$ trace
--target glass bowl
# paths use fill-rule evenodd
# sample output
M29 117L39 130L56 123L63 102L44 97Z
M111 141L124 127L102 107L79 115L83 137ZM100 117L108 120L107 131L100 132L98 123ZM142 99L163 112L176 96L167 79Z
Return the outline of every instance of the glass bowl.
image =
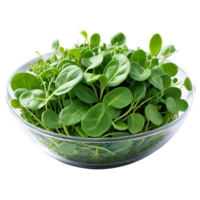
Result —
M8 107L12 115L19 125L25 132L34 144L40 149L48 155L64 163L78 167L98 169L118 167L132 163L142 159L148 156L160 148L172 138L182 125L186 119L190 111L194 101L195 93L195 87L193 83L193 90L189 93L184 87L182 90L182 98L187 100L189 107L185 112L181 113L177 119L169 124L151 131L141 133L128 136L109 138L84 138L61 135L38 128L27 122L21 118L19 110L11 107L10 104L11 99L14 98L13 92L10 86L11 79L16 73L29 71L30 63L36 64L39 57L31 60L20 66L9 78L6 85L5 96ZM176 77L180 80L184 80L188 76L191 78L186 71L179 67L178 73ZM43 56L45 60L51 57L52 53L44 54Z

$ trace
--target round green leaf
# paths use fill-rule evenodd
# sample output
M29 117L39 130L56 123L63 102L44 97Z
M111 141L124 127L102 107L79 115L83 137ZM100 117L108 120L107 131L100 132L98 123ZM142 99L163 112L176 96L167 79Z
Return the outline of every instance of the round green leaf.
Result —
M58 76L55 82L55 85L57 89L53 92L55 92L55 95L60 95L69 92L74 87L81 81L83 77L83 73L81 69L75 65L70 65L72 66L69 66L63 70L61 72Z
M173 82L174 84L178 82L178 78L173 78Z
M71 49L70 51L70 55L71 54L75 57L77 57L75 58L79 61L81 57L81 53L79 49L73 48L75 49Z
M58 49L59 47L59 40L57 39L55 39L52 44L52 50L54 51Z
M65 68L71 65L77 65L77 63L73 61L66 59L61 60L58 64L57 67L59 70L60 68L60 70Z
M63 125L62 124L59 118L59 115L53 111L49 109L45 111L42 114L42 121L44 124L45 125L50 128L62 128Z
M170 75L166 74L165 74L160 78L162 78L163 86L164 89L170 87L171 85L171 79Z
M133 102L136 102L140 100L145 97L146 93L146 85L145 81L141 82L138 82L132 86L131 90L133 95Z
M24 92L20 97L19 100L22 106L28 109L33 110L37 110L43 107L44 105L44 103L46 99L46 94L43 90L37 89L33 90L32 90Z
M11 106L14 108L19 108L20 107L20 103L18 99L12 99L10 102Z
M185 87L188 91L192 91L192 85L191 81L189 77L186 77L184 81L184 85Z
M26 88L20 88L14 91L14 95L18 100L20 98L21 94L29 90L25 89Z
M179 111L179 109L175 101L172 97L168 97L166 100L166 105L167 109L170 113L177 114Z
M163 47L160 53L160 54L166 58L178 52L173 45L168 45L164 47Z
M155 67L151 69L151 74L149 78L148 79L148 80L152 85L160 90L163 90L163 82L161 77L164 73L162 69L159 67Z
M86 103L94 103L98 101L97 97L92 89L81 84L77 85L74 89L74 91L77 97L81 100Z
M118 46L121 46L126 44L126 38L124 34L120 32L116 34L111 38L111 43L112 45L116 45L116 42Z
M169 114L166 114L166 115L161 118L163 118L163 122L158 126L155 126L156 128L161 127L167 124L168 124L169 120Z
M181 90L179 88L173 87L171 87L167 89L164 91L164 95L163 96L166 100L167 97L171 97L176 100L176 99L180 99L182 94Z
M133 53L130 59L130 60L135 62L142 66L143 67L144 67L146 60L146 56L147 58L145 51L141 50L143 49L139 49L134 52Z
M84 58L89 58L93 56L92 52L88 49L86 48L84 49L82 49L81 52L81 57Z
M151 74L151 70L149 69L145 69L142 67L137 63L133 61L131 61L131 68L129 74L130 77L134 80L139 81L143 81L149 78Z
M117 130L124 130L128 129L128 126L125 122L121 121L117 121L112 123L114 128Z
M173 63L165 63L161 65L162 70L163 68L164 73L168 74L172 77L176 75L178 73L178 69L177 65L176 65Z
M109 62L107 66L106 66L104 70L104 74L107 78L108 79L107 86L112 87L114 87L118 85L124 81L127 77L130 71L130 67L131 67L130 63L128 59L125 55L121 54L117 54L117 55L113 57L113 61Z
M81 121L84 116L89 109L90 109L90 105L87 104L78 99L77 99L74 101L68 106L62 110L59 116L60 120L63 124L67 126L75 124Z
M158 111L154 105L150 104L148 104L145 108L145 114L150 121L154 124L156 125L160 125L161 124L163 120L161 115Z
M130 133L134 134L139 132L140 131L141 131L144 126L145 122L144 118L141 114L137 113L132 113L129 117L127 121L128 125L128 130L129 128Z
M94 33L90 38L90 42L96 47L99 46L101 39L100 35L98 33Z
M84 73L83 76L84 74L83 78L83 82L88 85L92 85L94 82L98 80L100 82L101 86L101 89L105 84L106 86L107 81L107 77L106 76L101 74L102 75L97 75L90 73Z
M69 155L75 154L74 153L75 150L73 146L63 143L59 145L59 151L64 154Z
M92 137L96 137L100 136L108 130L111 125L112 121L110 117L109 117L105 111L102 103L98 103L89 110L88 111L84 117L82 121L82 128L84 132L88 135Z
M183 112L187 110L189 106L187 102L188 101L186 101L183 99L178 99L175 101L177 106L180 112L181 111Z
M151 39L149 45L149 49L150 51L152 56L157 56L159 53L162 47L162 39L160 35L158 34L154 34Z
M119 87L117 88L116 88L109 92L104 96L103 102L105 109L109 106L113 106L115 108L120 109L125 107L131 103L133 99L133 96L131 92L128 88L124 87Z
M29 73L24 72L20 72L16 74L15 74L12 79L11 82L11 87L13 91L17 90L19 88L24 88L29 90L36 89L40 89L40 83L39 79L35 76Z
M99 66L103 61L103 57L102 55L99 55L91 57L89 59L87 58L82 58L81 61L82 65L86 67L87 68L86 73L89 69L93 69Z

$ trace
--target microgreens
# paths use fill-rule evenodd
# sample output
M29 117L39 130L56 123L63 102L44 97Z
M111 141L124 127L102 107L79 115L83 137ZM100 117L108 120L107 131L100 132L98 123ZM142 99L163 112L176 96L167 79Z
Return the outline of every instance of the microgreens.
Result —
M86 31L79 31L86 41L82 44L75 44L73 48L67 49L59 45L59 40L53 40L52 47L53 52L51 58L45 61L39 52L35 52L41 57L36 65L31 64L29 71L32 73L21 72L14 75L11 81L11 87L14 92L15 99L10 102L12 107L20 109L22 118L36 126L43 129L60 134L69 136L101 138L110 137L118 137L148 131L166 125L177 118L180 111L185 112L188 107L188 103L181 97L182 93L180 89L184 86L188 91L192 91L192 83L188 77L180 81L175 77L178 72L177 64L165 62L166 58L178 52L173 45L168 45L162 48L162 37L158 34L153 35L150 41L149 46L150 54L139 48L134 51L128 49L126 45L126 36L122 33L118 33L111 38L110 44L100 44L101 38L99 34L95 33L89 38ZM59 147L60 152L65 152L66 156L73 154L75 150L68 144L62 143ZM106 152L107 157L112 156L112 152ZM158 55L164 56L159 60ZM127 142L126 146L133 145ZM57 54L59 48L60 56Z

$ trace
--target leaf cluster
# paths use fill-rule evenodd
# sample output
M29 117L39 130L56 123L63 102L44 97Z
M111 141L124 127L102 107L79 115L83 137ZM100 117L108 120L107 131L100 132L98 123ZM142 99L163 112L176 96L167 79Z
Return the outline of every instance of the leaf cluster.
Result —
M147 55L145 51L140 48L134 51L130 51L126 45L126 36L122 33L118 33L111 38L110 44L101 43L101 38L99 34L95 32L89 39L86 31L79 31L86 41L82 44L75 44L73 48L67 49L59 45L59 40L53 40L52 47L53 52L51 58L45 61L41 55L37 52L40 57L36 65L31 64L29 71L32 73L21 72L14 75L11 81L11 87L13 90L15 98L11 102L12 107L21 109L21 117L30 123L46 130L69 136L86 137L115 137L129 135L151 130L165 125L177 118L180 111L185 112L188 107L188 103L183 99L181 99L181 89L183 85L188 91L192 91L192 83L188 77L183 81L179 81L176 77L178 70L177 64L171 63L166 63L165 59L177 52L173 45L168 45L162 48L162 37L158 34L153 35L150 41L149 46L150 54ZM58 148L63 152L70 148L64 144ZM163 56L162 61L157 58L159 54ZM60 52L60 57L55 53L58 48Z

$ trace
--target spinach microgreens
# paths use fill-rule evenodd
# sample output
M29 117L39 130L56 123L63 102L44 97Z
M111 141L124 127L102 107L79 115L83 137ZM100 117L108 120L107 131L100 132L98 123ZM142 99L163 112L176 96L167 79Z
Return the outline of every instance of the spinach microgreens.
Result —
M109 45L101 44L101 38L99 34L95 32L89 39L86 31L79 31L86 41L82 44L76 44L72 49L66 49L59 45L59 40L53 40L52 47L53 52L51 58L45 61L41 55L37 52L40 57L36 65L31 64L29 71L32 73L21 72L14 75L11 81L11 87L14 92L15 98L11 100L11 106L21 110L21 117L25 120L40 128L60 134L64 135L82 137L116 137L129 135L151 130L166 125L178 117L180 111L185 112L188 107L188 103L183 99L181 99L182 94L181 89L184 86L188 91L192 91L192 84L188 76L185 80L180 81L175 77L178 72L177 64L165 62L166 58L178 52L173 45L168 45L162 48L162 37L158 34L153 35L150 41L149 46L150 54L139 48L135 51L128 50L126 43L126 36L122 33L118 33L112 37ZM68 144L62 143L59 147L60 152L70 155L74 153L74 148ZM107 152L106 157L112 156L112 152ZM158 59L158 55L162 55L163 59ZM59 48L60 56L56 55Z

